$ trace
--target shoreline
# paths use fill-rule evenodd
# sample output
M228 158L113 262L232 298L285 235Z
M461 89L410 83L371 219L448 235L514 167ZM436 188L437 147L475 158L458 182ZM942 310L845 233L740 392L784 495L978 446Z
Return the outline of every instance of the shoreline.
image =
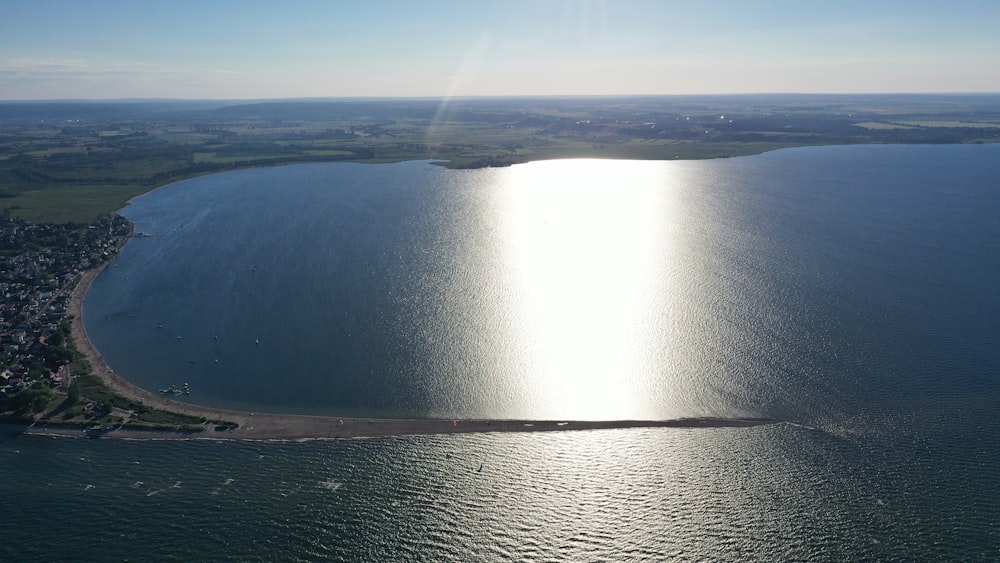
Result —
M503 432L532 432L640 428L701 428L746 427L778 423L780 421L763 418L717 418L709 417L663 420L574 421L566 420L367 418L246 412L204 406L178 401L144 389L122 378L112 370L89 338L84 325L83 302L94 280L114 258L84 273L72 292L67 313L72 316L71 337L77 349L90 362L92 373L114 392L153 408L213 420L234 422L239 426L232 430L192 432L119 428L100 434L112 438L251 440L303 440L462 433ZM24 432L29 434L78 437L84 434L81 429L41 423L28 426Z

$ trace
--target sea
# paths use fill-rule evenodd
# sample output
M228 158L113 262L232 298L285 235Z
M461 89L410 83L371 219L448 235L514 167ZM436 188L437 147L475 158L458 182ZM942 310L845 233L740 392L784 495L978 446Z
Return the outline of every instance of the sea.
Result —
M307 164L235 171L178 182L137 198L124 211L138 233L95 281L84 303L84 321L94 343L117 373L150 390L190 385L189 402L236 409L350 416L587 420L766 417L780 422L752 428L638 429L269 442L89 439L32 436L13 426L0 430L0 560L685 561L1000 560L1000 145L875 145L789 149L748 157L702 161L554 160L494 169L451 171L426 161L385 164Z

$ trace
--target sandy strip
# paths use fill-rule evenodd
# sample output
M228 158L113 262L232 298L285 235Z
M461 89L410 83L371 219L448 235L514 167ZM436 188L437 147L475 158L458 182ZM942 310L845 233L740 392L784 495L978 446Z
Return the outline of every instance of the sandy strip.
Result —
M742 419L696 418L654 421L634 420L600 421L487 420L479 419L440 420L436 419L366 419L257 413L253 416L243 413L187 405L192 412L213 412L216 418L241 418L247 424L236 429L224 431L182 432L118 429L102 434L101 438L153 440L234 440L291 441L360 438L393 436L502 432L540 432L651 428L719 428L748 427L774 424L779 421L768 419ZM34 425L23 429L23 434L73 437L85 437L83 430L65 427Z
M88 337L83 320L83 300L91 284L105 266L85 272L71 296L68 313L73 317L71 334L77 349L86 356L95 375L116 392L151 407L209 419L235 422L240 426L234 430L193 433L117 430L106 433L105 437L144 438L204 439L287 440L487 432L526 432L665 427L680 428L745 427L776 423L770 419L699 418L653 421L631 420L605 421L509 420L397 419L351 418L244 412L206 407L178 401L143 389L118 376L108 365ZM32 426L26 433L81 436L81 430Z

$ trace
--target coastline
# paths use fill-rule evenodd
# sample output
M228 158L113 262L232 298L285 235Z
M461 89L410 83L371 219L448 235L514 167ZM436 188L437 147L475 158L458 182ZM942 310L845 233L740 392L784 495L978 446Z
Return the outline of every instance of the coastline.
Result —
M762 418L717 418L709 417L666 420L623 420L601 421L535 420L359 418L247 412L208 407L178 401L141 388L127 381L113 371L89 338L84 325L83 302L92 283L112 260L83 273L71 296L68 312L71 317L71 337L78 351L86 357L95 376L116 393L154 408L212 420L235 422L239 427L230 430L193 432L148 430L121 428L102 433L103 437L122 438L171 439L272 440L304 440L457 433L507 432L532 432L640 428L699 428L746 427L773 424L780 421ZM28 434L78 437L83 434L79 428L35 424L24 430Z
M378 419L344 418L266 413L238 413L234 411L217 410L191 405L196 410L211 410L215 417L230 419L234 415L248 421L248 425L231 430L194 432L117 428L101 434L100 438L148 440L292 441L302 441L426 435L507 432L556 432L650 428L694 429L699 428L746 428L780 423L772 419L759 419L693 418L666 420L565 421L561 420L415 419ZM81 438L87 437L81 429L37 424L25 427L23 433L28 435Z

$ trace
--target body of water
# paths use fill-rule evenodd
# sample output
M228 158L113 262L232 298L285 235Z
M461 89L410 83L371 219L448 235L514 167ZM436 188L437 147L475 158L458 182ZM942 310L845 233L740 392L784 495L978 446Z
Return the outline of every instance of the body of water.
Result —
M827 146L726 160L691 162L556 161L477 171L446 171L423 161L388 165L305 165L241 171L181 182L139 198L125 213L146 236L133 239L95 283L84 305L87 329L113 369L150 390L190 382L193 402L256 410L371 415L596 419L761 416L786 422L750 429L600 431L538 435L441 436L284 444L96 441L7 436L0 446L1 510L11 520L0 558L133 558L434 560L895 559L1000 559L1000 440L996 436L1000 390L1000 146Z

